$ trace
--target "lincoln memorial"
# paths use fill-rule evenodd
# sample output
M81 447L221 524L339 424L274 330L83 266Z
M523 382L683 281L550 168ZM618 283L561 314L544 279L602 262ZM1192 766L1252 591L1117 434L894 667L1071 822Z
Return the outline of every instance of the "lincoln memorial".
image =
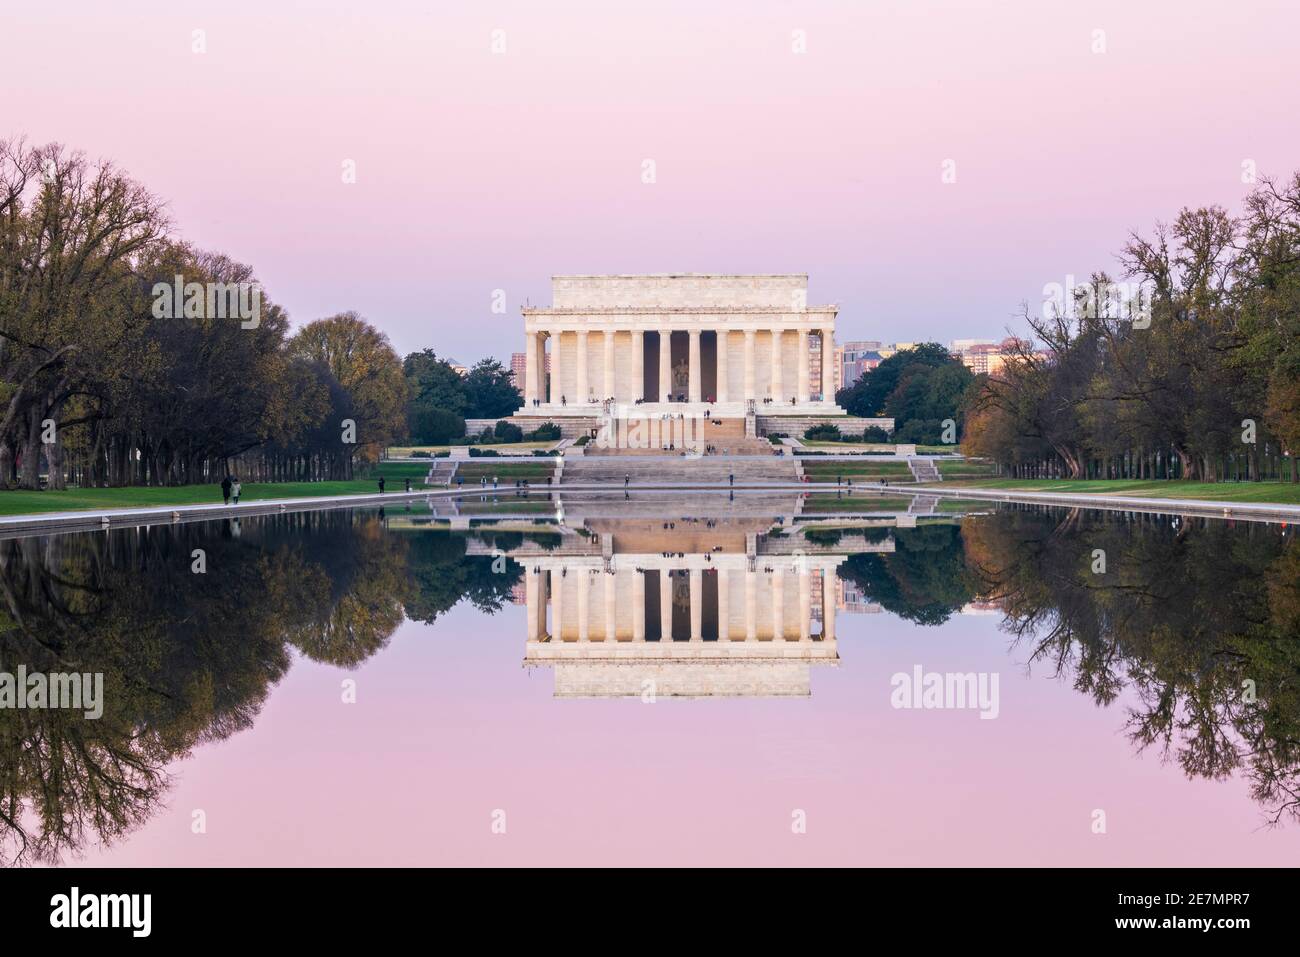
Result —
M569 416L628 413L633 405L637 414L673 413L704 414L724 418L769 413L843 416L833 397L835 306L807 304L807 275L664 275L553 276L552 307L524 307L526 372L523 416L559 419ZM811 349L820 349L820 375L812 377Z

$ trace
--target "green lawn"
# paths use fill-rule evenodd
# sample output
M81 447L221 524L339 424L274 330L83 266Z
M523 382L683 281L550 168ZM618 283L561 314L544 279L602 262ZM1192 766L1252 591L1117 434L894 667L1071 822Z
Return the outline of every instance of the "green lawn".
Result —
M805 447L833 451L852 452L875 451L894 453L895 445L887 443L867 443L821 440L799 439L800 443Z
M804 501L803 512L808 513L846 511L892 512L907 511L912 499L879 498L846 496L838 497L832 494L812 494Z
M1114 495L1178 499L1204 499L1217 501L1300 504L1300 484L1273 482L1214 483L1159 480L1060 480L981 479L948 482L942 484L958 487Z
M945 461L941 460L937 462L937 467L940 473L945 479L951 478L973 478L985 476L990 477L994 474L993 466L987 463L964 460Z
M801 458L805 474L815 481L835 481L836 476L849 477L859 481L873 478L882 478L911 480L911 472L906 462L894 460L882 461L873 461L869 460L820 462L814 459Z
M546 477L553 474L555 466L554 459L545 458L526 461L503 461L494 459L476 460L459 463L456 474L464 478L466 485L477 482L480 477L485 477L490 481L494 475L502 481L509 480L527 479L531 482L544 482Z
M0 515L14 515L66 511L151 506L204 504L220 504L222 499L220 486L214 484L167 487L148 487L71 489L64 491L0 491ZM378 493L377 481L369 479L348 481L243 484L241 502L273 499L373 493ZM386 474L388 492L403 491L402 478ZM412 490L422 490L424 486L420 480L412 479Z

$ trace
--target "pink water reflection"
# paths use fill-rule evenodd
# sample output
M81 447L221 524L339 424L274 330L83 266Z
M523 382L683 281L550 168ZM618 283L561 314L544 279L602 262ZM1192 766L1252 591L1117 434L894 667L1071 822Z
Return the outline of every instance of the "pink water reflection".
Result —
M838 616L841 666L815 669L809 700L599 700L554 700L550 671L522 669L525 621L519 606L488 618L463 603L431 627L406 623L384 649L353 674L300 660L272 695L255 727L177 764L169 805L112 852L87 851L85 862L136 865L862 864L867 865L1285 865L1300 853L1300 828L1263 829L1261 811L1242 782L1191 781L1152 754L1137 755L1123 735L1120 705L1100 710L1090 699L1045 676L1026 677L993 616L959 617L927 630L883 614ZM984 722L972 711L896 711L889 706L889 676L932 657L951 669L1001 672L1001 717ZM340 680L349 674L358 681L358 704L340 704ZM193 808L207 812L208 834L189 833ZM1108 834L1091 834L1092 809L1107 811ZM793 809L807 811L807 835L790 833ZM506 811L507 834L490 833L492 811Z

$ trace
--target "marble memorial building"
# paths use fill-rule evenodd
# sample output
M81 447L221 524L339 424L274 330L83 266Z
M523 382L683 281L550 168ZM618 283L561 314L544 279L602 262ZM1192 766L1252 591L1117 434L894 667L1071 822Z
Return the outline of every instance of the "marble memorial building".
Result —
M553 276L553 304L547 308L524 307L527 395L519 415L559 420L569 416L616 415L668 413L702 414L707 409L715 419L767 413L844 416L833 400L834 330L837 306L807 304L807 275L664 275ZM811 347L821 348L820 377L811 376Z

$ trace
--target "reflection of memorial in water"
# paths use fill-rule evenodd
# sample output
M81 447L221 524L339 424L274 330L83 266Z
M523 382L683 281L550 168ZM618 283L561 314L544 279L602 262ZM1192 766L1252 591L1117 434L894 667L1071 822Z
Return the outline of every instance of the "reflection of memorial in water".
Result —
M852 532L833 545L809 541L794 523L798 500L785 496L781 516L767 502L766 515L749 515L744 508L708 517L590 516L566 515L559 546L528 541L505 553L524 567L527 632L525 666L553 668L556 697L683 696L809 696L812 667L839 663L835 633L836 567L852 552L893 550L893 538L869 541Z

